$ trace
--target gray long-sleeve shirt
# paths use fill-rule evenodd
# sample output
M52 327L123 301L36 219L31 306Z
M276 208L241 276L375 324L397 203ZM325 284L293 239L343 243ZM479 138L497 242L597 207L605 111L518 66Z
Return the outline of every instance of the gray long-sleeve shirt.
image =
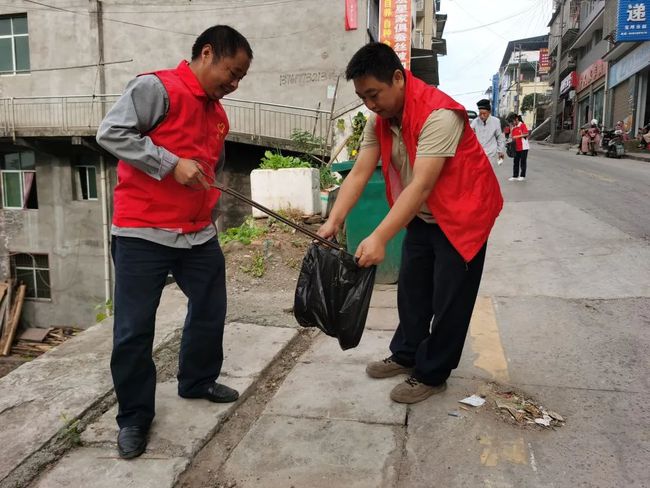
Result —
M98 144L116 157L144 172L154 179L161 180L173 170L180 158L165 148L156 145L146 134L163 120L169 108L169 97L161 81L154 75L143 75L129 82L123 94L109 111L99 127L96 138ZM210 225L197 232L182 234L157 228L140 228L120 227L113 225L111 233L116 236L140 238L170 247L181 248L190 248L195 245L203 244L216 235L215 227Z
M496 164L498 153L505 153L505 138L501 129L501 121L496 117L490 115L485 122L478 117L471 122L471 127L476 134L479 141L492 164Z

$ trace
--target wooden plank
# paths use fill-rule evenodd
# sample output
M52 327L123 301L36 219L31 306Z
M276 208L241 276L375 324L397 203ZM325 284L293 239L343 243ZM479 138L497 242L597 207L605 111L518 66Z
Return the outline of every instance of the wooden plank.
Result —
M0 282L0 301L1 303L6 293L8 288L8 284L6 282L2 282L1 284Z
M13 298L13 287L11 286L11 282L9 282L6 297L4 301L6 305L4 308L3 325L0 336L0 355L4 348L4 344L6 343L11 315L11 309Z
M22 340L32 342L43 342L45 338L52 329L50 328L39 328L31 327L26 329L18 336L18 340Z
M6 341L3 345L3 349L0 353L1 355L6 356L9 354L19 323L26 291L26 285L22 284L19 287L15 303L12 309L11 320L8 325L8 332L6 337Z

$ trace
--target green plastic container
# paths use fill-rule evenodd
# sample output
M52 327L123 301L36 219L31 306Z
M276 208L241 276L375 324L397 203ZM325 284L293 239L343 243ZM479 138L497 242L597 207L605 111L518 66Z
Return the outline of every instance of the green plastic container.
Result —
M380 164L379 163L360 198L347 217L345 223L347 248L349 252L354 253L361 241L370 235L388 213L389 209L385 192L385 184ZM397 282L400 268L402 244L406 230L401 230L388 244L386 250L386 256L384 260L378 267L376 277L376 283L388 284ZM332 170L341 174L344 178L354 165L354 160L332 164Z

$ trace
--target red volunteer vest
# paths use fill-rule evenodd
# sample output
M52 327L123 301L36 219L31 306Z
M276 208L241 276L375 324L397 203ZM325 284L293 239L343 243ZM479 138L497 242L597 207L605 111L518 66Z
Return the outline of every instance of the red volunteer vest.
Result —
M402 119L402 134L411 167L415 160L419 135L426 120L432 111L440 109L454 110L464 118L466 124L455 155L447 159L436 183L427 201L427 205L444 234L467 263L474 258L487 240L492 227L503 205L503 200L498 182L491 165L474 132L470 127L465 108L438 89L424 83L406 70L405 98ZM399 172L391 162L392 134L389 121L377 117L376 130L381 149L382 169L386 183L387 200L390 206L394 204L393 191L402 187Z
M211 213L221 193L216 189L198 190L179 184L170 173L160 181L120 159L118 163L118 182L114 192L114 225L121 227L154 227L181 233L197 232L211 224ZM199 160L207 164L214 173L229 127L226 114L219 101L210 100L186 61L182 61L175 69L154 72L166 89L169 99L169 109L163 121L147 134L155 145L163 147L179 157Z

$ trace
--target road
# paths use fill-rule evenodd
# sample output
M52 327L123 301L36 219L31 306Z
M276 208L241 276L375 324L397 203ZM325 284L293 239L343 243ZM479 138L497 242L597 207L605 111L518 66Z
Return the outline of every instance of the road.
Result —
M650 163L582 156L561 148L532 144L526 182L509 182L511 159L496 169L506 203L491 236L482 285L460 367L451 375L448 391L408 408L389 401L387 392L402 379L370 380L362 371L367 360L387 355L387 344L397 319L394 288L376 289L362 342L357 349L341 352L332 339L320 336L297 362L274 392L252 421L237 432L218 433L199 455L182 481L182 486L290 487L309 488L346 486L415 488L450 487L546 488L551 487L650 487L650 392ZM460 410L458 400L479 391L491 382L519 389L566 418L565 425L554 430L508 424L488 405L472 411Z

